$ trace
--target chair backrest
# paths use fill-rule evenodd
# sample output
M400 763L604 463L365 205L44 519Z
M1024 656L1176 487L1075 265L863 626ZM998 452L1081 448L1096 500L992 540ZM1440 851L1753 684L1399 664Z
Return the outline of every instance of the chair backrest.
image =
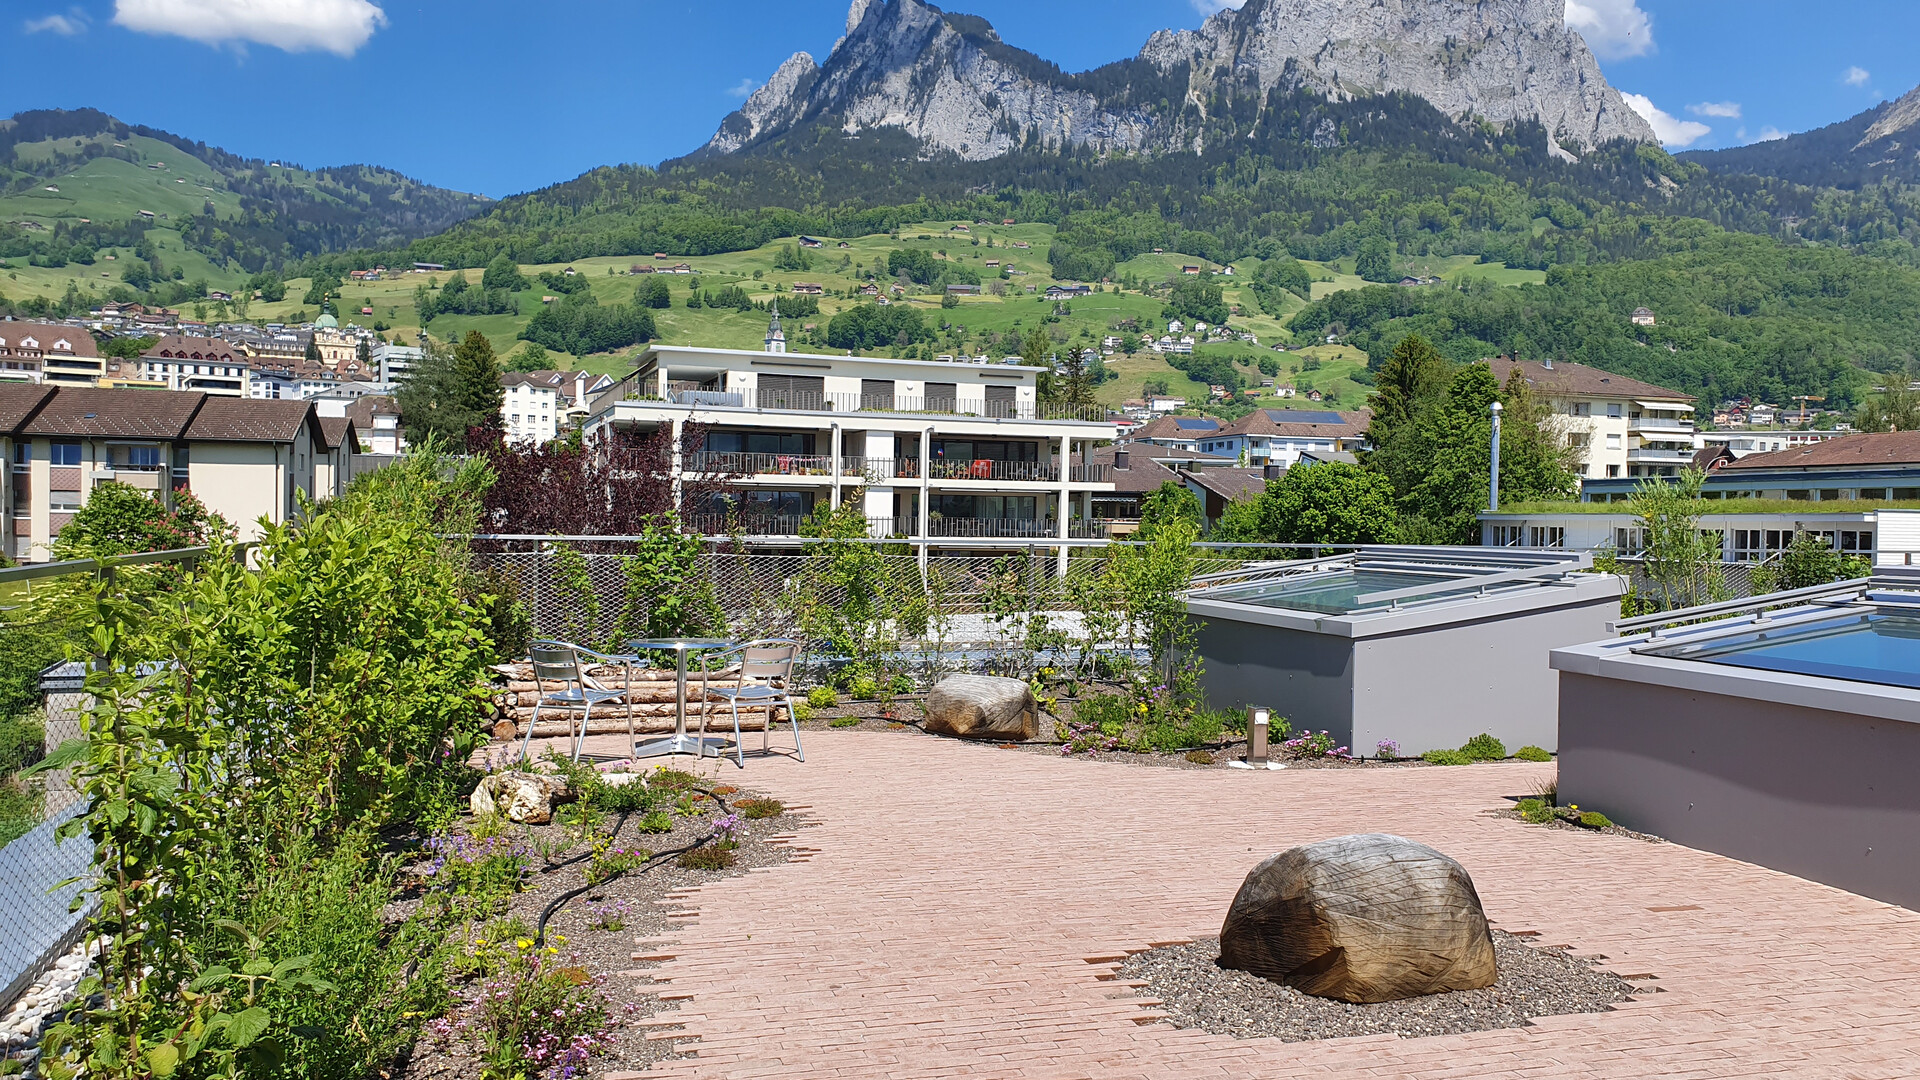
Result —
M800 650L799 642L786 639L764 639L747 643L740 648L742 680L784 684L789 677Z
M536 641L531 644L530 649L534 677L537 683L556 681L567 683L577 683L581 681L581 673L578 655L573 645L556 641Z

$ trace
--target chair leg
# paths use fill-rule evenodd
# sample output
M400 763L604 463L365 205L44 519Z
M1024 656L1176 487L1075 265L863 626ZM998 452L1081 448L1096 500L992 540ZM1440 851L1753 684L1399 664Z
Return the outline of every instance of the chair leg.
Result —
M530 746L530 741L540 713L540 703L537 699L532 717L523 741L521 761L524 763L529 760Z
M797 714L795 712L790 698L783 698L789 717L795 739L797 760L804 762L804 751L801 743L800 730L798 726Z
M738 768L744 768L744 747L739 722L738 698L732 701L732 716L736 749L736 763Z
M578 731L574 739L574 746L571 758L573 762L577 763L582 749L587 728L590 722L591 712L591 701L584 703L584 710Z

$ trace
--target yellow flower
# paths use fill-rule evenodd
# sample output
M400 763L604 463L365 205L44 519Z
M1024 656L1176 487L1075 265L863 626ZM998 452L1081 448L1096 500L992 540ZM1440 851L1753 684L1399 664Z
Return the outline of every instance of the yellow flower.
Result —
M534 940L522 938L516 941L517 947L523 950L532 948L534 944Z

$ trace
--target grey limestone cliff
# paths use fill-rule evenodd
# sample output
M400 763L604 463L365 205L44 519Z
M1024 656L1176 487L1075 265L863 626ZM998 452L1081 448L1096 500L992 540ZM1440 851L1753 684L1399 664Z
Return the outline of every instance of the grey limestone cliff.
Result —
M1401 91L1419 96L1450 117L1506 123L1538 119L1557 139L1588 147L1617 138L1654 142L1653 130L1606 81L1585 42L1565 25L1564 0L1248 0L1242 8L1215 13L1198 29L1153 34L1136 62L1164 77L1187 73L1187 103L1204 112L1215 95L1307 89L1340 98ZM832 116L849 135L876 128L900 129L928 147L974 161L1000 156L1034 139L1045 145L1131 150L1195 145L1177 117L1158 117L1144 107L1107 105L1050 64L1004 43L982 19L943 12L921 0L853 0L844 36L823 64L796 53L722 125L706 152L733 153L815 117Z

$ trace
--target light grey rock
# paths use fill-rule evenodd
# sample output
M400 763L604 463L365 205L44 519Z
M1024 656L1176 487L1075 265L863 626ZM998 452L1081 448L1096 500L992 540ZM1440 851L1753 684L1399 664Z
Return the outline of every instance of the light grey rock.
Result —
M548 774L510 772L491 774L483 779L470 797L470 808L476 816L502 815L514 822L526 824L545 824L551 821L555 802L570 796L569 786L564 777Z
M926 699L926 731L967 738L1026 741L1037 737L1039 728L1036 702L1027 683L1023 680L991 676L955 675L937 683Z
M940 11L921 0L853 0L845 34L823 63L797 52L726 121L702 153L726 154L823 118L835 118L849 135L877 129L899 129L929 148L975 161L1001 156L1035 140L1047 146L1113 151L1200 149L1200 137L1178 115L1185 104L1206 111L1216 99L1304 88L1339 98L1402 91L1417 95L1458 120L1540 121L1555 138L1586 147L1617 138L1654 142L1652 128L1608 83L1583 39L1565 25L1564 0L1257 0L1213 14L1199 29L1154 33L1136 59L1143 75L1168 75L1188 64L1187 95L1164 114L1100 100L1043 60L1005 44L983 19Z
M1357 1003L1383 1002L1449 991L1480 989L1493 985L1498 976L1490 930L1468 873L1458 862L1430 848L1395 835L1363 834L1336 838L1287 850L1260 863L1248 875L1232 903L1221 932L1220 965L1282 982L1309 994Z

